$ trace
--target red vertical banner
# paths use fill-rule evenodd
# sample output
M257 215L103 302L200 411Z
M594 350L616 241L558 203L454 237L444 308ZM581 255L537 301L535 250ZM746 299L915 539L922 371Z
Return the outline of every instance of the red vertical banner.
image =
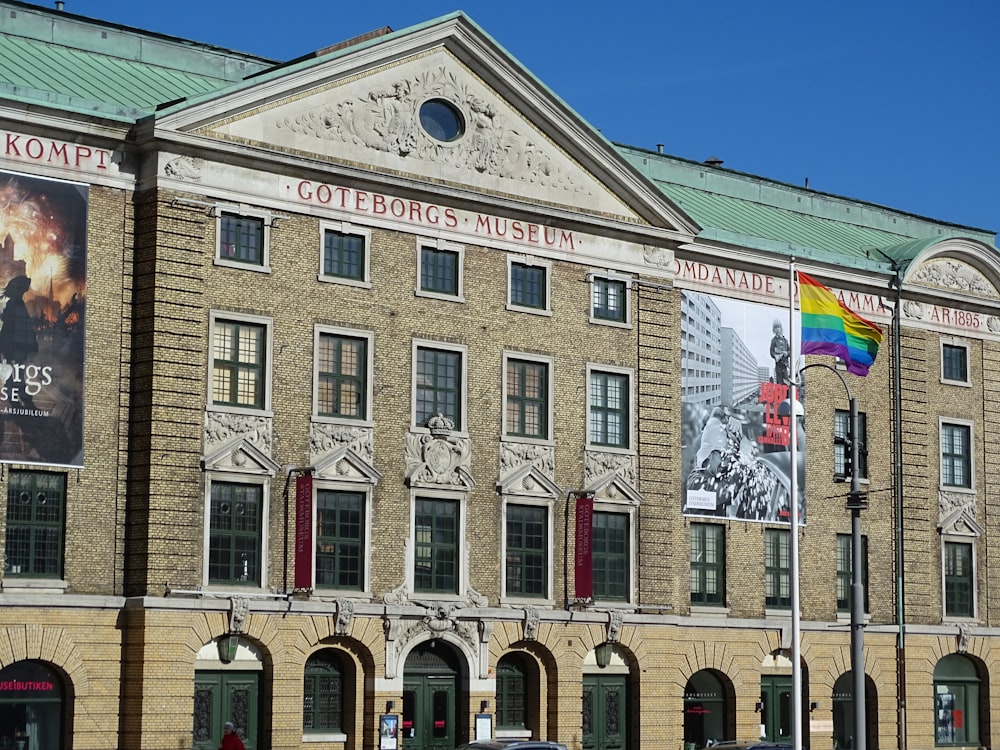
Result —
M575 599L591 599L593 595L592 574L592 523L594 498L593 494L575 493L576 501L575 568Z
M295 500L295 516L296 520L295 541L294 588L298 590L303 589L313 589L313 571L314 553L312 539L312 516L313 480L311 475L301 475L296 479Z

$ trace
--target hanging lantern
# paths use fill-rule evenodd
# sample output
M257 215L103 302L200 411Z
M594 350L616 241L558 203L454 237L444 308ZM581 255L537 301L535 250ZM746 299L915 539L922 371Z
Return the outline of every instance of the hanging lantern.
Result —
M219 638L217 642L220 660L223 664L228 664L235 660L239 644L239 637L236 635L228 635Z

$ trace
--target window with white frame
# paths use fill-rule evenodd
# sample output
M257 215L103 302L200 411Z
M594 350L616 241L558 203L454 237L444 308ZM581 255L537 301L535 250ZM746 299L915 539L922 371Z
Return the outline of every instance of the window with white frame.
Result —
M626 512L616 512L609 509L595 509L592 518L592 587L593 599L601 601L628 601L630 597L631 575L631 543L630 514Z
M838 612L848 612L851 608L851 603L853 580L853 539L851 534L837 534L836 539L836 586L837 608ZM863 592L863 606L864 612L869 612L868 557L868 536L861 536L861 580Z
M628 325L630 319L629 308L628 279L610 276L592 275L591 280L591 322L615 325Z
M327 647L314 653L307 659L304 671L303 708L303 731L308 734L325 733L340 733L344 724L344 711L345 703L344 676L349 670L344 667L344 661L339 651Z
M451 595L458 594L461 574L461 547L462 531L461 502L456 498L432 497L417 497L414 502L414 541L413 545L414 563L414 573L413 592Z
M777 608L786 609L791 607L791 578L790 531L782 529L766 529L764 540L764 572L765 606L769 608Z
M361 591L365 590L365 569L368 520L367 515L367 494L363 492L319 487L316 492L315 525L315 588L329 588L341 590Z
M413 362L414 426L426 427L431 418L440 415L450 420L455 430L462 431L464 423L466 384L465 348L451 346L436 342L414 342Z
M973 485L972 454L972 426L968 423L963 423L940 421L940 444L941 484L946 487L953 488L971 489Z
M550 577L549 564L550 535L548 506L511 502L505 506L505 527L504 576L505 592L508 597L548 598Z
M212 480L210 484L210 499L208 512L207 567L207 582L212 585L262 586L261 576L264 506L264 486L260 484Z
M690 600L692 605L724 607L726 603L726 559L725 528L722 524L692 523L690 530Z
M321 326L317 326L315 345L315 413L317 417L366 423L371 421L372 395L371 377L372 367L372 333Z
M969 348L967 343L956 340L941 341L941 378L942 382L953 384L970 385L969 372Z
M416 295L463 302L463 277L464 247L434 240L420 240L418 244L417 283Z
M61 578L63 574L64 530L66 519L66 473L61 473L13 469L9 472L7 496L4 574L10 577Z
M269 271L269 237L271 217L263 213L248 212L237 209L220 208L216 210L217 244L216 262L221 265L259 271Z
M550 371L551 360L510 353L505 355L504 389L505 393L504 435L511 437L544 440L549 440L551 436L551 418L552 404Z
M549 313L551 309L550 280L551 267L549 263L520 256L508 256L508 309L539 313Z
M371 232L367 229L355 226L345 222L325 223L321 224L322 242L321 253L320 280L360 286L370 286L370 250Z
M975 588L974 547L971 542L945 540L943 544L944 613L946 617L957 617L970 618L975 616Z
M213 312L211 318L212 342L210 380L211 406L256 411L270 409L270 319L256 316L231 316L225 313Z
M588 366L588 443L593 446L627 449L631 446L631 371L606 369L595 366Z

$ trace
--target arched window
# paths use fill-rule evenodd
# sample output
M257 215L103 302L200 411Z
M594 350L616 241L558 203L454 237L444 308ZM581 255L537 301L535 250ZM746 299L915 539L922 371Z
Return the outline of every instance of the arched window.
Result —
M37 748L62 748L63 682L59 675L46 664L36 661L20 661L0 670L0 686L4 686L0 698L0 747L20 747Z
M498 730L505 730L516 734L529 732L527 689L531 683L524 657L519 654L507 654L499 660L496 675L496 721Z
M324 649L313 654L306 663L304 675L303 722L303 732L326 733L338 733L343 731L344 684L342 661L334 649Z
M704 747L710 743L731 739L728 717L727 692L718 675L710 670L700 670L692 675L685 686L684 697L684 741L686 747Z
M943 657L937 664L934 673L935 746L970 745L979 745L979 695L980 681L974 663L965 656L954 654Z

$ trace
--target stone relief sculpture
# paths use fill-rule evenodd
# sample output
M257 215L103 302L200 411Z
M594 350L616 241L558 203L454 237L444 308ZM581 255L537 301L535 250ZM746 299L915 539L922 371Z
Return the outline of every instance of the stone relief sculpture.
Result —
M646 245L643 249L643 259L646 264L658 268L668 268L672 265L674 258L673 252L670 249Z
M974 268L962 262L949 259L935 259L923 265L911 276L910 281L921 284L995 299L1000 297L995 287L988 281L984 275Z
M471 169L501 178L528 182L578 193L589 192L557 163L563 158L552 145L523 130L504 116L498 103L488 101L475 92L452 71L440 66L369 92L365 97L349 99L279 120L275 126L304 135L376 150L408 158ZM444 100L462 114L466 123L465 132L453 141L443 142L430 137L419 124L420 106L431 99Z
M371 465L374 461L373 432L372 428L314 422L310 424L310 456L312 460L345 447L349 449Z
M555 470L554 448L549 446L510 442L501 442L500 447L500 476L504 477L525 464L531 464L548 477L554 478Z
M538 630L540 623L540 613L538 609L529 607L525 609L525 617L523 625L523 639L531 641L537 640L538 634Z
M211 453L225 444L241 438L254 446L264 454L270 456L272 448L272 422L271 418L248 415L233 414L224 412L206 412L204 441L206 453Z
M345 636L349 634L350 628L354 613L354 602L348 599L338 598L336 601L337 608L334 631L337 636Z
M612 453L606 453L588 450L585 455L585 462L584 485L589 487L597 480L610 474L616 474L625 482L632 487L637 486L637 476L635 456Z
M229 632L232 634L241 634L245 632L244 628L249 613L250 601L247 597L230 597L230 611Z
M967 511L975 518L975 495L968 493L959 493L939 491L939 523L945 519L954 515L956 511Z
M620 642L621 633L624 622L624 614L623 610L613 609L609 611L609 621L607 627L606 641L610 643L616 643Z
M201 173L204 163L203 159L187 156L178 156L167 163L164 167L164 173L166 176L188 181L197 182L201 180Z
M453 435L454 423L440 414L428 420L429 433L407 433L405 455L407 480L410 486L466 488L474 485L471 474L471 440Z
M926 312L926 308L922 303L912 300L905 300L902 305L902 309L907 318L917 319L918 320L923 319Z

